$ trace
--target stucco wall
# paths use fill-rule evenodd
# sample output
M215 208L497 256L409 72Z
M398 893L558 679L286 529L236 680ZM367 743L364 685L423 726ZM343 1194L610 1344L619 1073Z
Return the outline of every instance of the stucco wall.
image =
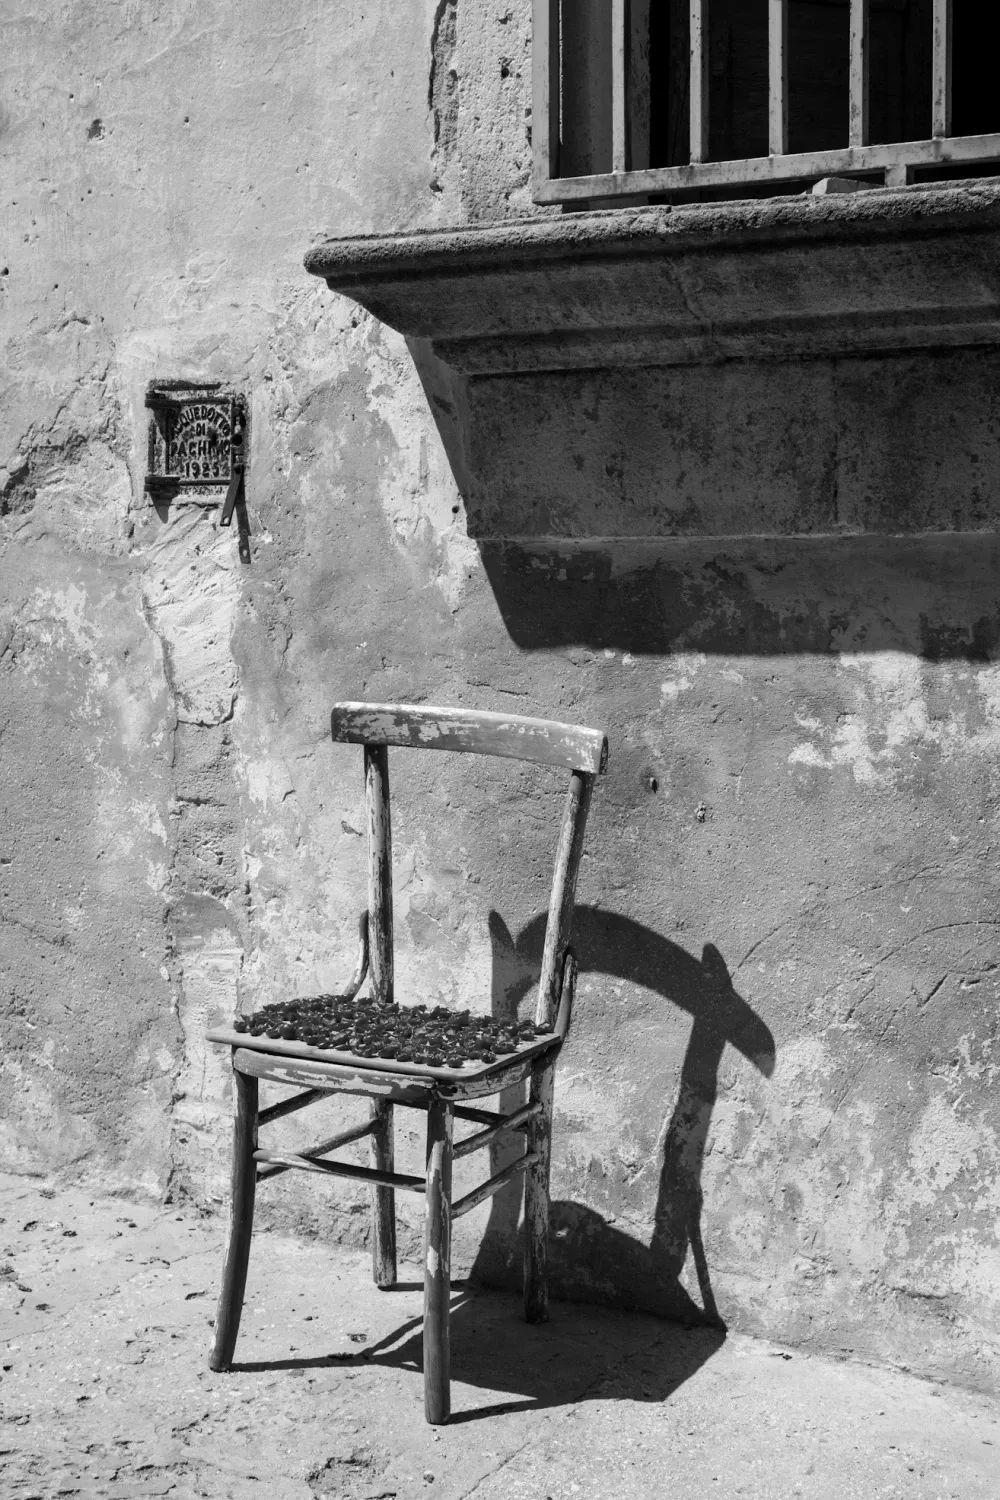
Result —
M527 4L377 0L358 14L316 3L199 4L23 7L7 27L3 74L5 205L0 743L3 984L2 1142L5 1166L223 1204L229 1095L224 1062L200 1041L206 1023L284 991L333 986L348 970L364 871L359 757L326 742L327 705L337 697L416 698L563 716L608 728L612 765L593 807L576 940L584 970L573 1033L560 1067L554 1176L556 1277L560 1288L692 1316L706 1303L733 1325L990 1386L1000 1370L996 1075L996 754L1000 736L996 546L991 535L669 541L656 531L665 506L824 515L833 495L902 506L903 525L973 525L998 481L995 353L787 369L674 372L641 387L665 411L661 449L622 444L622 403L575 375L545 415L564 447L537 479L545 525L504 513L542 439L465 455L494 479L469 488L455 443L447 372L301 270L302 252L317 238L527 213ZM433 983L446 999L502 1009L525 995L535 969L562 778L504 764L393 757L400 992ZM143 496L146 384L164 378L242 382L253 398L249 568L206 511L178 506L162 517ZM260 1208L274 1222L362 1240L364 1196L286 1174ZM510 1197L462 1220L458 1262L503 1280L517 1263ZM399 1159L420 1163L417 1135L404 1130ZM299 1141L315 1124L298 1117L280 1128Z

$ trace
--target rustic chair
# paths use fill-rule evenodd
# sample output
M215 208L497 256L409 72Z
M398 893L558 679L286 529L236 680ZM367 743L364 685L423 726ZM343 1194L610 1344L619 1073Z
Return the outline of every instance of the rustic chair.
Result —
M450 1413L449 1323L451 1221L486 1200L517 1175L524 1173L524 1303L526 1320L537 1323L547 1319L546 1269L554 1067L569 1024L576 965L568 945L586 820L595 777L606 769L607 741L600 731L537 719L420 706L343 703L332 709L332 739L363 745L369 843L368 910L362 915L360 950L353 978L338 1003L355 1001L370 963L371 997L375 1015L402 1015L394 1000L390 805L387 747L435 749L513 758L570 770L571 778L558 840L533 1033L496 1059L439 1066L316 1046L272 1034L249 1035L245 1018L209 1033L209 1040L231 1047L235 1090L235 1119L230 1232L210 1365L217 1372L232 1366L246 1281L257 1182L291 1168L371 1182L373 1188L373 1275L377 1286L390 1287L396 1282L394 1191L403 1190L425 1195L424 1350L425 1413L430 1424L446 1423ZM258 1128L319 1100L332 1091L370 1096L369 1118L300 1153L278 1152L258 1148ZM452 1203L452 1159L483 1148L506 1131L524 1130L527 1150L514 1163ZM396 1105L427 1111L426 1175L419 1177L394 1172L393 1112ZM496 1093L529 1078L529 1102L505 1116L464 1104ZM371 1167L327 1160L329 1152L369 1135ZM305 1089L258 1113L258 1086L261 1079ZM455 1118L481 1127L463 1140L452 1140Z

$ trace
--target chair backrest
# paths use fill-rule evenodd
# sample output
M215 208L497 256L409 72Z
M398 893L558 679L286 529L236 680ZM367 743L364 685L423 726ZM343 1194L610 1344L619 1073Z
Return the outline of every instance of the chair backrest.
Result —
M606 771L608 746L602 731L547 720L449 708L351 702L334 705L331 716L332 740L363 745L369 844L369 941L373 996L383 1002L393 999L393 953L390 803L387 746L500 756L569 769L571 776L557 846L536 1011L536 1023L550 1027L554 1024L564 957L570 934L577 878L594 778Z

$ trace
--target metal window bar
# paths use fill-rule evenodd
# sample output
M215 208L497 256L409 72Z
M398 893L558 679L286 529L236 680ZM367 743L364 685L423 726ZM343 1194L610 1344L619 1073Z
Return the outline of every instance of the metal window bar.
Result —
M869 80L870 62L869 39L869 0L851 0L850 9L849 117L849 143L851 147L863 147L869 144L870 125L869 118Z
M933 0L932 62L932 135L935 140L945 139L951 135L952 103L952 0Z
M709 142L709 83L708 0L690 0L690 64L689 87L690 111L690 159L693 164L707 161Z
M560 0L533 0L532 105L532 134L533 180L536 196L551 181L557 177L559 165L561 67L560 22Z
M1000 133L951 136L953 92L952 0L933 0L931 139L871 144L869 115L870 0L850 0L849 104L844 147L812 152L788 152L788 0L768 0L768 156L720 161L709 161L709 0L689 0L690 45L689 66L690 150L688 165L633 169L628 160L629 119L628 80L630 0L613 0L611 77L613 106L612 172L558 178L561 70L559 39L560 0L534 0L533 108L534 194L537 203L585 204L592 199L609 199L704 188L740 188L769 183L794 182L834 175L856 176L882 173L888 186L911 181L914 169L1000 162Z
M769 152L770 156L785 156L788 152L788 0L768 0L768 124Z
M627 0L612 0L612 50L611 69L612 91L612 170L617 176L627 171L627 114L628 104L626 84L627 68L627 41L626 34L627 14Z

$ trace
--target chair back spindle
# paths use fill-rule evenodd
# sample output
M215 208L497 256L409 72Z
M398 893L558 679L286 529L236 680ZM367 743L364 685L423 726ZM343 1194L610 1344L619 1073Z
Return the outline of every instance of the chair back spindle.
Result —
M391 816L387 748L385 744L364 744L364 762L368 832L368 879L369 953L372 997L380 1004L390 1003L394 997Z
M536 1010L536 1024L553 1029L560 998L563 966L572 926L577 878L584 844L584 836L594 780L594 774L573 770L565 802L557 849L545 936Z
M597 775L605 773L608 749L606 736L599 730L552 721L477 711L415 705L348 702L335 705L331 714L331 735L335 742L362 744L364 755L369 846L369 933L373 998L383 1003L393 1000L393 941L390 807L387 746L500 756L572 771L557 846L536 1009L536 1024L553 1028L559 1004L564 962L571 931L577 881L592 790Z

